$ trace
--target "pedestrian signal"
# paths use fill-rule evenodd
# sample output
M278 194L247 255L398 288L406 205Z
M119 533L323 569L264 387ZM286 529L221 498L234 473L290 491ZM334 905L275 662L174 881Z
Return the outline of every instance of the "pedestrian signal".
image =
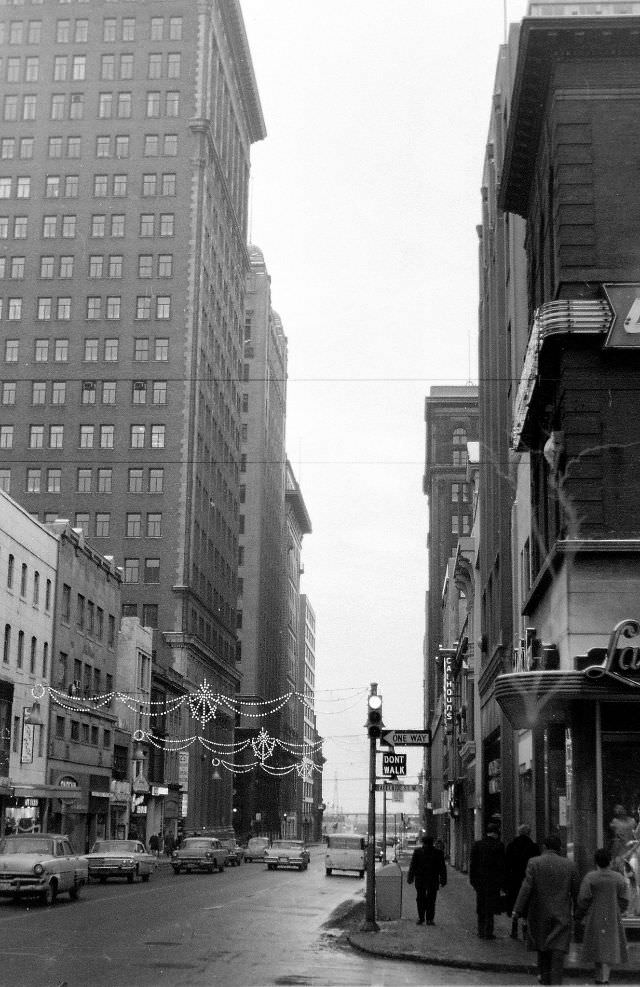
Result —
M383 725L382 720L382 697L376 694L371 694L368 698L368 713L366 727L370 739L380 739Z

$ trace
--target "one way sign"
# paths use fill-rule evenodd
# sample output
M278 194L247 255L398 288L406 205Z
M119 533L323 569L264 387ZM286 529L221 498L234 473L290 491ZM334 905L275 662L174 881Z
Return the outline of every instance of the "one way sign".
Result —
M431 730L388 730L383 732L379 742L388 746L422 746L427 747L431 745Z
M383 777L396 776L406 776L407 772L407 755L383 752L382 773Z

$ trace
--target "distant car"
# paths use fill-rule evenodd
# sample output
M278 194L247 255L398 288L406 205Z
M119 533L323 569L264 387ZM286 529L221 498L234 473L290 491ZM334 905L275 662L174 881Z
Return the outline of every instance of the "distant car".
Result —
M366 866L366 851L365 838L361 836L348 834L337 834L328 836L325 857L325 870L327 876L331 876L334 871L356 871L360 879L364 877Z
M289 867L306 870L310 861L310 854L303 842L296 840L276 840L267 850L264 857L268 870L275 870L281 867Z
M96 842L87 856L89 878L97 880L103 883L110 877L125 877L130 884L139 878L145 882L149 881L152 872L156 869L157 863L155 856L147 852L143 843L136 840L102 840Z
M227 850L218 839L209 837L192 837L185 839L182 845L172 853L171 864L175 874L179 874L183 871L189 873L193 870L204 870L212 874L215 870L223 872L228 854Z
M265 854L270 845L270 840L265 837L250 838L244 853L244 858L246 862L251 862L257 860L264 861Z
M245 852L244 848L238 844L234 839L221 839L221 844L227 851L227 858L225 862L227 866L238 866L242 864L244 858Z
M0 840L0 896L17 898L25 896L38 896L46 906L54 906L58 894L67 892L72 900L79 898L80 890L88 881L88 866L86 856L76 854L67 836L60 834L30 833L9 835Z

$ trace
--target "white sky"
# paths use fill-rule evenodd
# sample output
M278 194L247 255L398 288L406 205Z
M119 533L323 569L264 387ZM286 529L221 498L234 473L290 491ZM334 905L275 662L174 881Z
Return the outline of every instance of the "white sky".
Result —
M272 282L272 301L289 341L287 445L314 527L303 543L303 586L317 614L317 723L325 739L324 799L332 804L336 788L344 811L367 811L368 748L364 725L369 682L379 682L385 725L392 728L422 728L422 649L425 621L427 506L422 490L424 463L424 399L432 385L476 380L478 283L476 226L480 220L480 186L498 49L504 38L504 0L241 0L268 136L252 150L252 242L262 249ZM519 20L526 12L526 0L508 0L508 20ZM417 772L421 753L409 748L409 769Z

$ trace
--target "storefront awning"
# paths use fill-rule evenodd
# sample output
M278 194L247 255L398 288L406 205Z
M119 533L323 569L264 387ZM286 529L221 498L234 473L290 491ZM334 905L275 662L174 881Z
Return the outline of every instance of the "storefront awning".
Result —
M12 793L15 797L28 798L68 798L73 797L78 798L81 794L81 790L62 786L44 785L21 785L13 784L11 788Z
M640 692L632 687L614 684L605 678L594 678L581 671L537 671L509 673L497 676L494 683L494 695L497 702L515 729L526 729L545 722L561 722L565 720L568 703L576 701L621 701L640 700Z

